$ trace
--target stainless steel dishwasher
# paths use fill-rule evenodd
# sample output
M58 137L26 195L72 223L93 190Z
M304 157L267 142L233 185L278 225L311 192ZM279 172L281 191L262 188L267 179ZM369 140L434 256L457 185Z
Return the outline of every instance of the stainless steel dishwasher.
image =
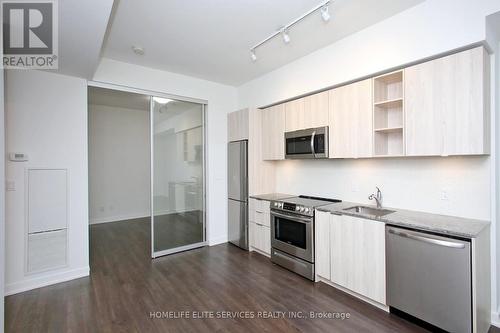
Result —
M389 306L450 332L472 332L471 257L470 241L451 238L389 226L386 226L387 301Z

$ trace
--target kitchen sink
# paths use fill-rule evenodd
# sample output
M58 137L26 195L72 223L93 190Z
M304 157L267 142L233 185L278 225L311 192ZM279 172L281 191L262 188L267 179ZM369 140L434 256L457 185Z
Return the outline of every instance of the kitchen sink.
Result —
M368 215L378 217L384 216L396 212L391 210L386 209L382 209L364 206L354 206L352 207L343 209L344 211L364 215Z

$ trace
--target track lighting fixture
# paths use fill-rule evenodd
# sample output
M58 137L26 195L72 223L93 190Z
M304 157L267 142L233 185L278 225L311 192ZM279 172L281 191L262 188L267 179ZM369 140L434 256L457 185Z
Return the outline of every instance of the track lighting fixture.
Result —
M330 20L329 7L330 6L326 5L321 8L321 15L324 22L328 22Z
M257 59L257 57L255 51L253 49L250 51L251 55L251 59L254 63Z
M290 42L290 37L288 33L288 30L284 29L282 29L282 35L283 41L286 45L287 44Z
M289 29L310 15L320 10L322 20L325 22L329 21L331 17L329 11L329 5L332 0L326 0L321 3L304 14L286 25L281 29L275 32L268 37L263 40L255 45L250 49L250 53L252 61L255 62L257 58L255 51L256 49L275 37L281 34L282 39L285 44L287 44L290 42Z

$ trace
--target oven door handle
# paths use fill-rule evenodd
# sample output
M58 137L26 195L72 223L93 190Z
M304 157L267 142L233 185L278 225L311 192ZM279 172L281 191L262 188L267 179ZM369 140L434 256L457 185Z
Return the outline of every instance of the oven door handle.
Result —
M316 131L313 131L312 135L311 136L311 141L310 146L311 144L311 150L313 157L316 157L315 148L314 146L315 142L314 143L315 139Z
M292 220L304 223L311 223L313 219L312 217L303 217L295 215L292 216L292 215L283 214L273 211L271 213L272 216L275 216Z

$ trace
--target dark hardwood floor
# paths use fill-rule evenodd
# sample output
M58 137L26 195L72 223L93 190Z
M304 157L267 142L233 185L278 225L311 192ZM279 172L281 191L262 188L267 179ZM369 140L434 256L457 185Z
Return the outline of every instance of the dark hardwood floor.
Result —
M152 260L150 258L149 224L141 221L128 221L91 226L91 276L7 297L6 302L6 332L13 332L424 332L421 328L395 316L384 312L322 283L313 283L271 263L268 258L255 253L248 253L228 244L194 250ZM257 316L259 311L265 313L276 311L300 311L306 315L310 312L338 312L349 313L350 319L290 319L287 312L285 318L267 319L262 318L210 319L156 318L154 313L170 311L180 316L179 311L208 311L213 311L214 317L227 311Z
M154 219L155 229L155 251L160 251L164 250L201 242L203 241L203 216L201 211L191 211L191 212L156 215Z

